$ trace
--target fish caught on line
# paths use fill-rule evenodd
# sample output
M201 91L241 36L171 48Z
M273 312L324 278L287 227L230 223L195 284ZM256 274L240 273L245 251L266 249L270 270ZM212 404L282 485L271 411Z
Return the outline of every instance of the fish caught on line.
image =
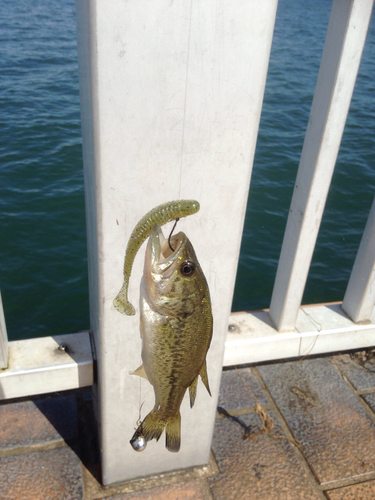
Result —
M137 428L130 442L134 450L141 451L145 449L147 442L153 439L159 440L165 428L166 434L166 446L169 451L177 452L180 448L181 419L180 406L187 389L189 388L190 406L194 406L199 375L210 394L206 363L206 355L211 342L213 323L209 290L206 280L191 243L183 231L172 237L173 228L168 239L165 239L160 226L172 220L196 213L199 209L199 202L192 200L181 200L160 205L144 216L133 231L127 247L124 266L124 283L114 302L115 308L124 314L132 314L133 306L128 302L127 293L130 274L135 256L143 241L149 237L145 258L144 273L141 283L140 304L140 327L142 342L142 364L133 374L146 378L153 385L155 396L155 404L153 409L143 420L137 422Z
M206 363L206 356L211 340L213 323L209 291L207 283L191 243L183 231L171 237L172 251L159 225L155 225L151 230L145 257L144 274L141 283L140 304L141 316L140 325L142 341L142 364L133 374L146 378L153 386L155 394L155 406L139 425L131 440L132 447L138 451L139 444L154 439L158 440L165 429L166 433L166 446L169 451L176 452L180 450L180 429L181 425L180 406L186 391L189 387L190 407L194 405L199 375L210 394Z
M153 385L155 396L155 406L139 424L130 442L135 451L144 451L148 441L154 439L159 440L165 428L166 438L166 447L169 451L178 452L180 448L181 423L180 406L188 388L191 408L195 402L199 375L211 396L207 373L206 356L211 342L213 323L210 296L207 282L197 259L193 246L185 234L181 232L166 239L159 224L154 224L151 228L145 256L144 272L141 283L140 300L140 329L142 341L142 364L133 374L146 378Z

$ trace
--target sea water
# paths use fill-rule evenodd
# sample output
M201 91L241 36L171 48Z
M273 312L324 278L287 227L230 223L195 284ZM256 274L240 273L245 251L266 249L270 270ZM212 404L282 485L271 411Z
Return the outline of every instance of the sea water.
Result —
M60 2L54 0L3 0L0 4L1 100L0 175L0 281L9 338L14 339L74 332L89 328L87 263L75 16L75 0ZM280 0L278 10L251 185L232 310L253 310L269 306L284 231L324 43L331 6L331 0ZM375 107L375 25L373 16L320 232L303 300L307 303L342 300L375 190L375 136L374 129Z

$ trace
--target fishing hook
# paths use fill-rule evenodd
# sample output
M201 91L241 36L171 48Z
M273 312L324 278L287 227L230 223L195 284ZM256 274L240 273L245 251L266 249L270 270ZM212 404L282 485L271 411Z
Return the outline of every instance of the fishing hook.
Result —
M174 250L172 246L170 241L171 239L171 237L176 226L178 221L179 221L179 218L177 218L176 217L175 222L172 228L172 229L168 238L168 242L169 246L172 251L173 253L174 251Z

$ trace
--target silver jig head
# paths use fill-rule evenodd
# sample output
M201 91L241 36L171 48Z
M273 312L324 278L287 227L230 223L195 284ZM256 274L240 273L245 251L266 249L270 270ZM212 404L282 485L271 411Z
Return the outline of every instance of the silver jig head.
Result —
M143 451L146 447L147 446L147 442L145 438L141 435L134 435L132 439L131 438L130 443L132 447L135 451L139 452Z

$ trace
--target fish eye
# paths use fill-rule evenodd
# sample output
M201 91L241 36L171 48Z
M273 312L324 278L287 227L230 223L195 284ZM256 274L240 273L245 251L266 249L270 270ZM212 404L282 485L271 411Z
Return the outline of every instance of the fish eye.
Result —
M181 265L180 270L181 275L187 277L192 276L195 270L195 266L192 262L188 261L186 261Z

